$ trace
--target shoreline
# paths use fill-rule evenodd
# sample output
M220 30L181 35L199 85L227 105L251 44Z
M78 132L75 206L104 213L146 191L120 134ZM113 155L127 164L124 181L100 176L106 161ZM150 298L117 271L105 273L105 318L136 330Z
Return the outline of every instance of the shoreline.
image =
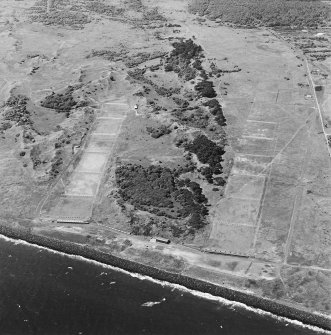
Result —
M13 239L19 239L38 246L44 247L73 256L79 256L108 265L119 268L126 271L148 276L154 279L180 285L188 289L197 291L236 302L244 304L250 307L256 308L275 315L302 322L304 324L310 326L315 326L324 330L331 330L330 318L321 314L314 314L296 307L288 305L282 302L252 295L244 292L205 281L199 278L195 278L165 270L119 257L109 253L105 253L96 249L91 246L78 244L65 240L61 240L31 233L30 229L21 227L19 228L13 228L0 224L0 234Z

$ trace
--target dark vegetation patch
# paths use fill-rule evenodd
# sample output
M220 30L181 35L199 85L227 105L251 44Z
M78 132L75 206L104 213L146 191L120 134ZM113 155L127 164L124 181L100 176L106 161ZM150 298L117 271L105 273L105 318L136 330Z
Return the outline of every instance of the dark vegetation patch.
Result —
M0 125L0 131L1 133L5 131L6 131L6 130L11 128L11 123L7 121L8 122L2 122Z
M199 107L188 107L190 108L186 108L176 109L172 111L172 115L175 116L180 123L188 126L197 128L204 129L208 126L210 117L209 116L204 110Z
M180 77L187 81L194 79L197 75L197 68L199 68L199 58L202 57L202 47L196 44L191 39L187 39L189 40L179 42L175 42L172 46L174 47L170 54L165 60L165 71L173 71L177 73L179 77Z
M283 28L278 30L287 40L291 40L296 47L300 48L307 58L314 61L323 61L327 59L327 58L331 56L331 52L329 40L326 36L314 36L314 32L312 31L303 35L301 31L294 31L291 29L287 29Z
M68 86L64 92L65 93L59 94L53 93L45 98L42 102L41 100L41 106L45 107L46 108L55 109L56 111L64 113L69 114L71 109L77 105L77 103L74 99L72 95L76 88L72 86Z
M146 69L135 69L131 71L128 71L128 74L132 80L149 85L150 86L154 89L156 93L164 97L170 97L174 94L176 94L180 93L180 88L166 88L162 86L159 86L149 79L144 76ZM149 93L148 88L146 88L145 93Z
M204 164L209 166L202 168L201 172L206 178L209 183L213 183L214 180L213 175L222 173L222 167L221 163L223 159L222 158L225 152L224 146L220 146L206 137L205 135L199 135L190 143L185 145L185 149L192 153L196 154L199 161ZM217 184L220 185L222 181L217 178Z
M116 169L116 179L119 190L119 194L124 201L129 203L137 209L146 211L156 215L173 219L177 228L173 227L173 234L178 235L186 233L191 234L206 225L205 216L209 213L206 207L207 199L203 194L201 187L196 183L188 179L182 180L178 179L173 171L166 167L154 166L145 167L138 165L129 164L121 166ZM152 230L146 229L143 234L149 235ZM137 227L135 231L137 234Z
M158 127L147 127L146 129L149 134L154 138L158 138L171 133L171 129L167 126L166 125L162 125Z
M199 96L201 97L212 98L216 97L217 95L213 87L214 86L212 82L210 81L204 80L196 84L195 86L195 90L199 92Z
M160 51L156 51L151 53L147 52L141 52L129 57L128 58L125 62L126 66L130 68L134 67L138 65L147 61L148 61L162 57L166 55L166 52Z
M117 61L121 60L123 56L129 52L125 50L118 51L114 51L105 49L99 50L92 49L92 51L85 57L88 58L97 57L101 57L107 60L112 61Z
M35 155L37 163L35 163L32 158L34 168L36 168L40 165L42 168L44 164L50 163L50 167L48 171L49 180L55 178L59 173L63 171L66 162L71 158L74 153L73 147L78 146L82 146L83 142L87 135L90 128L90 124L94 121L94 115L93 110L89 109L85 109L82 117L76 125L72 129L68 130L64 130L62 134L59 136L54 144L55 153L53 157L50 161L40 159L37 155Z
M179 57L190 61L194 59L196 59L200 56L201 56L202 51L202 47L194 43L192 39L187 39L189 40L173 43L173 45L174 49L172 51L170 55L170 57Z
M4 106L9 108L5 111L4 116L4 120L9 121L15 122L18 125L31 125L30 113L27 108L27 105L29 101L29 98L23 95L17 94L19 95L12 95L6 102ZM7 129L10 128L7 123Z
M141 166L131 165L127 166L122 166L116 169L116 177L117 183L120 188L120 194L125 201L129 201L142 209L148 208L148 206L163 208L170 208L174 207L172 195L175 190L176 190L174 177L172 171L169 169L163 168L156 166L152 166L145 168Z
M145 10L143 13L143 20L154 21L166 21L166 18L159 12L158 8L155 7L150 10Z
M49 13L45 12L46 5L42 8L33 8L29 10L33 12L30 16L31 21L43 23L45 25L53 25L68 26L75 29L83 29L87 23L91 22L88 16L76 10L53 10Z
M158 8L155 7L151 9L143 4L141 0L125 0L124 3L127 8L133 10L137 12L143 13L144 16L143 16L145 20L149 20L154 21L152 20L159 21L157 20L165 21L165 18L159 13Z
M204 106L209 107L209 110L211 114L215 116L215 121L221 126L225 126L226 124L226 120L223 113L222 107L216 99L212 99L207 101L204 103Z
M33 168L36 169L42 162L40 157L41 155L41 150L39 146L38 145L34 145L30 153L30 158L32 162Z
M59 150L56 150L55 155L51 162L51 167L49 173L50 178L55 178L60 172L62 170L64 161L63 160L63 152L61 149L57 149Z
M123 14L124 10L124 8L120 8L112 5L108 5L104 3L97 1L91 1L87 3L86 7L89 11L94 12L101 15L112 16L117 16Z
M325 25L330 19L330 14L329 5L317 0L313 1L283 0L192 0L189 7L190 11L197 14L204 15L211 19L219 19L223 21L239 25L252 26L258 26L263 25L271 27L284 26L313 27L320 25Z

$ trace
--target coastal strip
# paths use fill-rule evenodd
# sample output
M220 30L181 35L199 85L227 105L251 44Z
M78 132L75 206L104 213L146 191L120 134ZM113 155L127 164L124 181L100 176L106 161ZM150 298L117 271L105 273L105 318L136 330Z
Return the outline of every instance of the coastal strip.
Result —
M13 239L19 239L35 245L47 248L70 255L79 256L108 265L119 268L132 273L148 276L154 279L180 285L188 289L197 291L214 296L241 303L270 313L278 316L301 322L304 324L315 326L327 330L331 330L330 318L321 314L314 314L309 312L277 301L255 296L251 294L201 280L147 265L139 263L97 250L90 246L77 244L69 241L56 239L38 235L31 233L30 228L18 227L13 228L0 224L0 234Z

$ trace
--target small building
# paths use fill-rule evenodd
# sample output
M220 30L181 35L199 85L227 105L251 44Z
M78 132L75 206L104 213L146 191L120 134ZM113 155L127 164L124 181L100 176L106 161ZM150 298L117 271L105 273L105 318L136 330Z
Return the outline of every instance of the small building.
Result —
M134 106L134 109L138 110L136 109L138 109L138 105L136 103Z
M165 238L160 237L157 237L153 238L149 241L154 243L158 242L159 243L170 244L170 240Z
M316 37L322 37L326 34L321 32L314 35Z
M89 220L88 219L76 218L78 219L74 218L60 218L56 220L58 222L56 223L71 224L89 224Z
M305 94L305 99L307 99L308 100L313 98L311 94Z

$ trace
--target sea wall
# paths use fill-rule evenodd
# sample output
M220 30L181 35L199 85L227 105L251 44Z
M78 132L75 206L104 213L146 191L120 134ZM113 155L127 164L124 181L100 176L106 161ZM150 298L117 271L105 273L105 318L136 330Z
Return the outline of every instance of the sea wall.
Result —
M182 285L190 289L199 291L230 300L240 302L250 306L270 312L274 314L296 320L325 329L331 330L330 319L321 315L316 315L292 306L287 305L278 301L267 299L211 283L198 279L175 273L125 259L121 258L117 256L99 251L90 246L82 245L63 240L59 240L43 236L32 234L29 229L23 228L11 228L0 224L0 234L4 235L11 238L24 240L30 243L45 247L58 251L73 255L81 256L116 267L129 271L149 276L156 279Z

